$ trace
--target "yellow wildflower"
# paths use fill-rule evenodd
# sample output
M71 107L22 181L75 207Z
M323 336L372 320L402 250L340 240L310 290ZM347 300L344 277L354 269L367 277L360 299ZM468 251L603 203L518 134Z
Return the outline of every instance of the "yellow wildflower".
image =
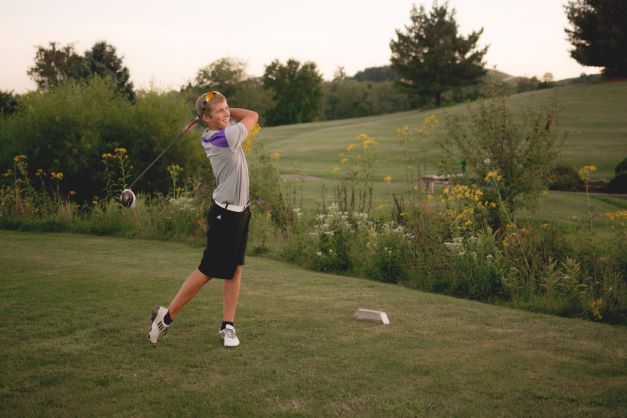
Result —
M114 151L117 155L118 153L121 154L126 154L127 152L127 150L126 149L122 147L118 147L117 149L116 147Z
M62 172L51 172L51 178L58 181L62 180L64 175L63 174Z
M26 155L17 155L14 157L14 161L16 162L25 161L27 159Z
M372 139L368 139L362 142L362 144L364 149L366 149L370 146L368 145L377 144L378 144L378 142Z
M45 175L45 172L41 169L37 169L36 173L35 174L36 176L41 177Z
M439 120L438 120L436 115L431 115L427 117L426 117L423 122L423 125L428 126L432 125L436 126L439 124Z
M271 155L273 158L278 159L280 158L281 154L278 152L273 152Z
M352 143L350 144L346 147L346 150L350 152L351 151L355 148L356 144Z
M399 127L396 131L397 136L404 137L408 137L410 134L409 128L406 124L404 127L400 128Z
M390 175L384 177L384 181L390 183L392 180L393 179L392 176L388 176Z
M75 196L76 194L76 192L74 190L70 190L69 193L70 196Z
M584 166L580 168L578 173L581 179L585 181L589 180L589 174L596 171L597 167L593 165L587 165L589 166Z
M486 180L484 181L490 181L493 179L497 180L495 181L500 181L502 178L502 176L498 174L498 172L494 170L489 170L484 179Z
M339 173L341 170L341 168L339 167L334 167L332 170L333 173L336 174L334 173Z
M340 158L340 163L343 164L347 163L350 160L347 158L342 158L341 160Z

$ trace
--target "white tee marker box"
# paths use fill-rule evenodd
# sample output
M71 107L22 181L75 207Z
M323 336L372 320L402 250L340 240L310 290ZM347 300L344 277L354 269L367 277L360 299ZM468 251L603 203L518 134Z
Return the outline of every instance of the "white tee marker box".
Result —
M385 325L390 324L389 318L385 312L366 309L359 309L354 313L354 318L358 320L366 320L380 322Z

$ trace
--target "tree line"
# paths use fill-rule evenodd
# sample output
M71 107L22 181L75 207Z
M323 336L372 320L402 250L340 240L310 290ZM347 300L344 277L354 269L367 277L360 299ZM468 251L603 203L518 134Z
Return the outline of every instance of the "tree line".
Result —
M459 34L454 9L449 10L448 4L440 5L436 0L428 12L423 6L410 10L410 23L402 29L397 29L395 38L390 41L390 65L367 68L349 77L340 66L331 81L324 81L315 62L290 59L286 62L275 60L268 65L260 78L247 75L245 63L237 59L222 58L198 70L194 79L180 88L179 93L188 99L209 89L219 90L239 106L259 109L267 126L373 115L475 99L482 95L481 85L489 79L482 60L489 47L478 47L483 28L465 35ZM607 77L627 76L627 3L621 0L574 0L564 7L571 27L564 29L572 45L571 56L583 65L603 67L603 75ZM71 44L62 46L54 42L37 47L34 65L26 72L36 83L39 91L47 92L70 80L83 80L95 76L110 76L115 81L116 91L131 102L135 100L136 92L130 80L130 73L113 45L101 40L80 56ZM540 82L537 78L521 79L513 92L553 86L552 76L548 72ZM19 96L3 91L0 95L0 110L5 116L18 110Z

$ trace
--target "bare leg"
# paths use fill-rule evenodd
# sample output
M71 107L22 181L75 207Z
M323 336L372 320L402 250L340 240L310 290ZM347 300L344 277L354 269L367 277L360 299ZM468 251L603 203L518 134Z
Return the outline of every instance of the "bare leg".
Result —
M193 299L205 284L209 282L210 278L197 269L193 272L192 272L181 286L179 290L169 305L168 310L173 321L177 315L186 304Z
M235 315L240 291L241 277L243 266L239 265L236 269L232 279L230 280L224 280L223 295L224 302L223 303L223 321L234 322Z

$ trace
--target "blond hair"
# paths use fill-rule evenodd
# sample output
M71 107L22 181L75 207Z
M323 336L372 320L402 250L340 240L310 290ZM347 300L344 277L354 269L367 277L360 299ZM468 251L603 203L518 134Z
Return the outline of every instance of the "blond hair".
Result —
M196 101L196 113L198 117L202 120L205 114L211 116L211 110L210 105L216 104L226 100L225 96L220 93L216 91L209 91L199 96Z

